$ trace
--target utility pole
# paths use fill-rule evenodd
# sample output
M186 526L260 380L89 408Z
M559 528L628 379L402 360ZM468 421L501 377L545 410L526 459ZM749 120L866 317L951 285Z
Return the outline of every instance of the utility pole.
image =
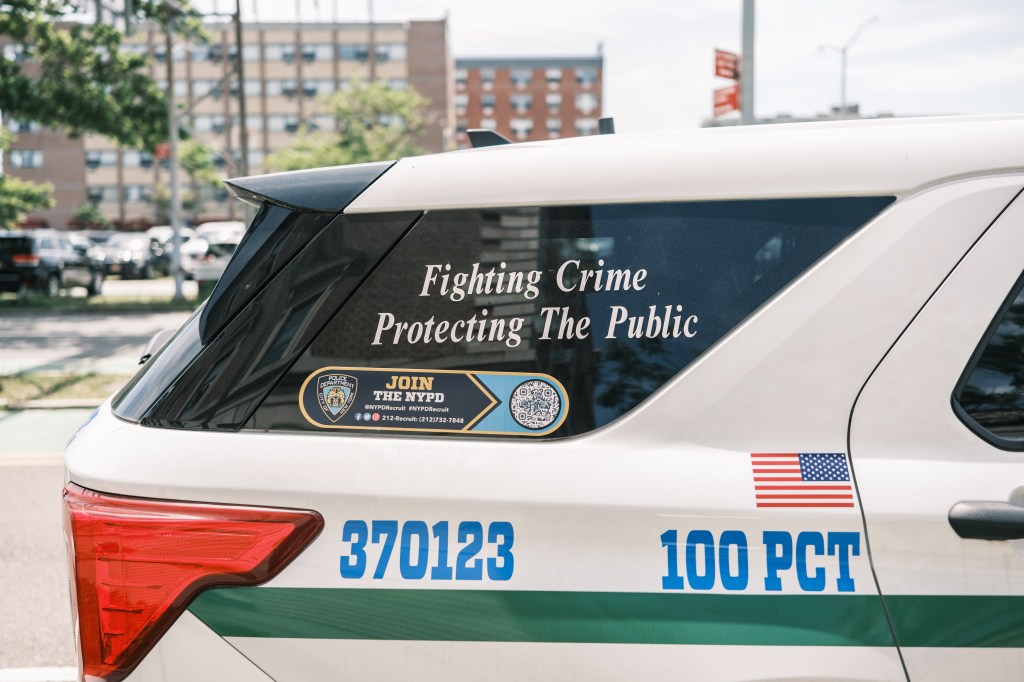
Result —
M240 0L236 0L234 19L236 43L236 59L235 66L238 82L238 97L240 124L240 160L239 170L242 177L249 175L248 138L247 119L246 96L245 89L243 49L243 37L241 15Z
M165 5L167 12L165 28L166 32L166 62L168 115L168 128L170 160L170 204L169 211L173 235L172 240L173 249L172 264L175 280L175 290L173 301L179 302L184 300L183 289L183 275L180 265L181 236L180 231L180 203L178 177L178 123L174 99L173 38L172 22L174 9L168 1Z
M742 11L742 41L740 74L740 104L741 124L746 125L755 123L754 110L755 76L754 42L755 22L755 0L743 0Z
M371 84L376 81L376 59L375 38L374 11L373 0L368 0L369 32L368 50L369 70L369 80Z

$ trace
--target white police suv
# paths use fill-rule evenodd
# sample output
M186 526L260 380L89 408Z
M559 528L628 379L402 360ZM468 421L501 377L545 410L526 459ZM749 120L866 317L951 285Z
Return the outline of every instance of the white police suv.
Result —
M64 505L83 680L326 680L1020 680L1024 673L1024 253L1024 117L872 121L597 137L491 147L399 161L239 179L230 188L259 211L210 299L68 445Z

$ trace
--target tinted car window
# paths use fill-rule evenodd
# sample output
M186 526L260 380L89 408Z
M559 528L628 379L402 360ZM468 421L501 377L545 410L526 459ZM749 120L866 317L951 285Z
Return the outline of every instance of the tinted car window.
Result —
M513 402L525 410L508 435L571 436L605 425L639 404L848 235L893 201L887 197L435 211L425 216L322 331L252 419L254 428L308 430L385 427L377 410L344 404L349 394L359 393L366 400L394 397L386 388L448 386L451 393L423 399L462 401L436 419L458 412L466 421L496 419L497 411L514 412ZM502 383L501 373L510 373L518 387L492 413L476 414L477 383ZM390 375L373 368L431 370L409 376ZM529 387L551 387L557 395L549 404ZM395 427L388 431L457 432L463 427L415 429ZM549 421L533 413L554 404ZM552 427L533 432L536 423Z
M1021 281L1001 311L975 356L955 397L961 415L974 430L998 445L1019 449L1024 447L1024 280Z

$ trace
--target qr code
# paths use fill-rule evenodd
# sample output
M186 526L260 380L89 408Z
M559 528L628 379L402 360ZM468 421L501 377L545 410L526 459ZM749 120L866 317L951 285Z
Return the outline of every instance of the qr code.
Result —
M561 400L559 394L551 384L542 380L529 380L522 383L513 391L509 401L510 412L516 423L525 428L532 430L540 430L548 427L557 419L561 409Z

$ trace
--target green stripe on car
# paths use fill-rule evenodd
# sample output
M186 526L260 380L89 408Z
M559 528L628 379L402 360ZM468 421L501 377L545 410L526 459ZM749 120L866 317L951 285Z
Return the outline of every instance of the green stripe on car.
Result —
M893 642L879 598L871 595L746 595L460 590L286 588L224 588L207 591L195 600L189 610L221 636L332 639L679 644L803 646L893 646Z

